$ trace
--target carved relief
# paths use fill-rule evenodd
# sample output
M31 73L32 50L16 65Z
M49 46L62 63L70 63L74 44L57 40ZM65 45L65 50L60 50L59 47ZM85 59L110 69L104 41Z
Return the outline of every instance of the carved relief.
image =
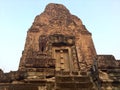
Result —
M54 45L62 46L65 45L63 46L69 45L67 46L74 45L75 44L75 40L74 42L75 37L73 36L65 36L61 34L53 34L55 35L50 35L49 38L50 43L52 43Z
M73 36L65 36L61 34L53 34L55 35L50 35L49 38L48 42L49 42L48 48L49 46L49 52L52 57L56 60L55 65L56 63L56 71L64 71L71 72L71 73L76 70L76 71L79 70L78 59L75 46L75 37Z

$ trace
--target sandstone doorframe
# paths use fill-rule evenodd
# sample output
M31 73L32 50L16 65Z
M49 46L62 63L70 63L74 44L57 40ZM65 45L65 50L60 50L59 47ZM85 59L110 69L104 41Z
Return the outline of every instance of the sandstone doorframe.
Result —
M57 59L60 58L62 58L59 60L59 64L60 62L61 60L62 62L62 59L67 58L68 58L68 61L66 63L70 64L67 66L67 64L65 69L64 65L66 64L64 63L65 64L61 63L60 66L61 64L60 68L58 65L57 68L59 67L59 69L55 69L57 70L68 71L71 73L75 71L78 71L79 70L79 66L77 54L76 50L75 41L75 36L67 36L60 34L53 34L55 35L50 35L48 38L48 52L51 57L56 59L56 57L55 55L59 53L60 56L62 53L64 54L62 55L68 55L63 57L59 56ZM63 66L64 68L62 69Z

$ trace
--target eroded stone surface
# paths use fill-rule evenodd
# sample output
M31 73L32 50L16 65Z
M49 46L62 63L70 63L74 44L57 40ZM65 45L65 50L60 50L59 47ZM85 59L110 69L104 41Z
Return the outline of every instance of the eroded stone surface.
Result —
M95 58L96 54L96 53L91 36L91 34L85 27L82 23L82 21L77 17L73 15L67 10L65 6L56 4L49 4L45 9L45 11L41 14L37 16L36 17L31 27L28 31L26 41L25 46L21 60L19 68L19 70L21 70L26 67L25 66L27 61L27 57L32 57L36 51L36 55L39 51L40 54L43 49L45 54L46 53L51 59L55 59L54 54L53 48L59 48L60 47L55 45L54 44L54 43L59 44L59 43L64 44L60 46L61 49L62 46L62 49L67 48L69 50L68 53L71 53L71 56L66 58L70 58L73 63L73 59L76 63L76 64L74 67L82 69L83 68L79 65L84 63L84 67L85 65L86 69L89 69L93 59ZM67 52L68 51L63 50L64 55ZM76 57L74 57L72 55L72 54L73 52ZM74 52L70 51L72 50L73 47ZM76 58L76 62L74 59L72 58ZM60 52L59 49L58 52ZM71 46L70 44L71 42Z
M116 59L111 55L97 55L94 46L92 39L91 34L86 28L83 24L81 20L76 16L71 14L69 10L64 6L60 4L55 4L51 3L46 6L45 10L41 14L36 16L34 21L27 33L27 35L24 49L21 57L18 71L12 71L8 73L4 73L0 68L0 90L34 90L74 90L72 89L79 90L111 90L115 89L116 90L120 89L120 61L116 61Z

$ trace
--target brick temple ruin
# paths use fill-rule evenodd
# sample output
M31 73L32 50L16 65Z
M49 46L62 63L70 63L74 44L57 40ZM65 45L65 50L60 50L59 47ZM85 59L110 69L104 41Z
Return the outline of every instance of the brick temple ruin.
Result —
M113 55L98 55L96 52L92 38L92 35L86 28L78 17L71 14L66 8L66 7L60 4L54 4L52 3L47 5L43 13L35 17L35 19L32 25L28 31L27 34L25 46L20 61L19 67L17 71L12 71L8 73L4 73L1 69L0 72L0 90L120 90L120 61L116 60Z

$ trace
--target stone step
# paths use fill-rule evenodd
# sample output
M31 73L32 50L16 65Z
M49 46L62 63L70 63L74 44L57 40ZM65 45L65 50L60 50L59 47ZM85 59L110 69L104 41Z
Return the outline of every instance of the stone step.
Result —
M90 78L87 76L56 76L56 82L90 82Z
M68 76L64 75L66 76L56 76L56 83L55 81L56 85L56 90L95 90L93 89L93 85L92 81L91 81L89 76L85 75L81 76L79 75L75 76L77 75L73 76Z
M0 90L38 90L38 85L30 84L10 84L6 85L6 84L2 86L0 86Z
M93 87L93 84L91 82L87 82L83 83L84 82L80 83L82 82L66 82L68 83L64 82L60 82L62 83L56 83L57 88L58 87L71 88L82 88L80 87L85 88L89 88Z
M58 88L56 89L54 90L95 90L97 89L85 88Z

